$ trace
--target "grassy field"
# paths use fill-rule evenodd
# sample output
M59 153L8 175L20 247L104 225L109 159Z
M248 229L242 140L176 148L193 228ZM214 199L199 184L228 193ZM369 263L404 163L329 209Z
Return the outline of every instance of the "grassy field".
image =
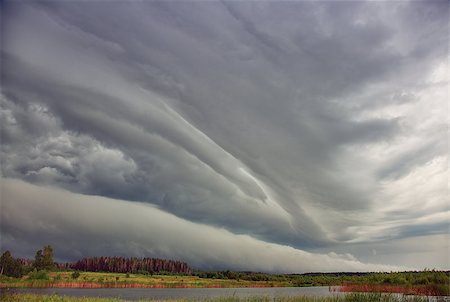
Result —
M408 302L424 302L428 299L421 297L405 297L394 295L384 295L377 293L362 294L360 293L354 293L343 296L323 297L308 297L304 296L294 297L250 297L246 298L232 297L211 298L199 300L164 300L164 302L200 301L207 302L267 302L271 301L276 302ZM4 294L0 297L2 302L17 302L21 301L34 302L122 302L125 300L106 298L80 298L52 295L53 296L24 294ZM156 301L154 300L140 300L143 301Z
M256 281L229 279L220 279L200 278L196 276L151 275L133 274L109 273L87 272L81 272L77 278L72 278L72 272L50 272L45 276L31 276L27 275L21 278L0 277L0 287L6 288L25 287L72 287L89 288L110 287L125 288L142 287L157 288L161 287L172 288L201 288L207 287L211 288L220 287L228 288L245 287L286 287L295 286L292 282L286 281Z

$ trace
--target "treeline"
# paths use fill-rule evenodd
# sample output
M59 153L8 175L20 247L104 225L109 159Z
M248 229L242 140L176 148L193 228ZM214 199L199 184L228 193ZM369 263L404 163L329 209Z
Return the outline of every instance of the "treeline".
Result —
M95 257L93 258L84 258L72 264L68 264L69 268L82 271L99 272L131 273L147 273L151 274L164 272L171 273L192 274L192 269L184 262L171 260L152 258L135 258L113 257Z
M422 271L394 272L386 273L368 273L364 272L360 273L348 273L344 272L338 273L317 273L295 274L271 274L251 272L220 271L216 272L210 272L198 271L193 274L201 278L224 279L229 279L253 281L280 282L294 286L302 287L315 286L331 286L354 285L378 285L376 288L399 286L403 288L421 290L424 292L434 293L440 295L450 295L450 271L444 271L428 270Z
M449 294L450 272L448 271L425 270L423 271L395 272L387 273L368 273L364 272L360 273L317 273L295 274L272 274L249 272L240 272L228 271L210 272L198 271L193 274L201 278L224 279L229 279L255 281L286 282L295 286L327 286L353 284L369 284L388 285L433 287L436 292Z
M0 275L18 278L33 271L36 273L40 271L65 270L74 270L96 272L134 273L147 274L151 274L155 273L162 274L192 274L193 270L189 267L187 263L179 261L153 258L135 258L113 257L104 257L84 258L76 262L64 263L55 263L53 257L53 249L49 244L42 249L36 252L34 260L26 259L14 258L10 251L5 251L0 258Z

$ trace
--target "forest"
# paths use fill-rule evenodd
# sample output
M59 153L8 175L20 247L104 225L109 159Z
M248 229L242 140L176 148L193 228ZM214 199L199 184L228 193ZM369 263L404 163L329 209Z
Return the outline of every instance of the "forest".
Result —
M153 258L135 258L113 257L96 257L92 258L84 258L74 263L67 263L58 266L81 271L100 272L129 273L140 273L149 274L165 272L166 273L174 273L191 274L193 271L186 263L178 261Z

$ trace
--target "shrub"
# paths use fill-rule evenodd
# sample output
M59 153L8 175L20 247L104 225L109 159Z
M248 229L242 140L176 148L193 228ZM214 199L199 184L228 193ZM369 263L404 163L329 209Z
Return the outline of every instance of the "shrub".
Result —
M46 270L39 270L34 269L33 271L28 274L29 278L29 279L40 280L49 280L49 278L48 274Z
M72 279L77 279L80 275L81 274L77 271L74 271L71 275Z

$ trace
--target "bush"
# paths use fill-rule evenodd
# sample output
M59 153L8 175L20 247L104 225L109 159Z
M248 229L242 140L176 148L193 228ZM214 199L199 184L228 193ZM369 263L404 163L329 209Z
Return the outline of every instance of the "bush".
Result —
M77 271L73 272L71 275L72 279L77 279L80 275L81 274Z
M434 295L445 296L449 296L450 294L450 288L448 284L432 284L430 287L431 291Z
M28 274L29 278L29 279L38 280L49 280L49 278L48 274L46 270L39 270L34 269L33 271Z

